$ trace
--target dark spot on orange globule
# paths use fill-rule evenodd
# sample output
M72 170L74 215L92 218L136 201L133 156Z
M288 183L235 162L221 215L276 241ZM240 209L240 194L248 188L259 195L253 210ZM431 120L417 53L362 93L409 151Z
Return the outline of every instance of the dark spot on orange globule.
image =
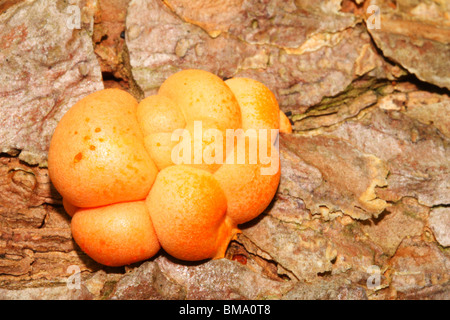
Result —
M97 133L101 131L101 128L96 128L95 131Z
M79 163L77 162L81 161L83 156L81 152L80 152L76 155L75 155L74 159L74 163Z
M89 149L93 151L97 148L93 145L90 145Z

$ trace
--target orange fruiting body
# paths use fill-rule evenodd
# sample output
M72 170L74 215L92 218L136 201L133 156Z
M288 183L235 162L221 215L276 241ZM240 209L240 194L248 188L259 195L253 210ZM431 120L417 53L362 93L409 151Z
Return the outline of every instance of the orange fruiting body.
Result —
M136 118L137 101L127 92L117 89L107 89L93 93L82 99L67 111L58 124L52 138L48 155L48 165L50 178L58 191L68 202L79 207L93 207L126 201L140 200L145 198L149 191L157 174L157 168L144 147L143 136Z
M154 187L150 192L146 201L157 235L162 247L171 255L181 260L199 260L216 257L223 248L219 238L225 234L231 237L233 233L232 227L226 221L227 200L223 191L219 184L212 174L204 170L182 165L178 165L163 169L157 176Z
M203 70L183 70L172 75L164 81L157 94L170 98L181 110L187 123L197 120L203 121L208 120L214 123L221 130L241 128L241 112L240 107L233 93L230 89L218 76Z
M244 130L249 129L279 129L279 106L274 94L263 84L255 80L247 78L232 78L225 81L232 91L237 99L240 106L242 117L242 127Z
M73 216L79 208L68 202L69 201L65 198L63 198L62 203L64 208L66 212L69 216L73 217Z
M177 129L184 128L186 124L183 116L180 110L169 98L159 95L153 95L142 100L139 104L137 110L137 118L144 136L144 144L151 157L156 164L159 170L173 164L171 157L171 152L176 143L175 141L171 141L172 132Z
M99 263L109 266L120 266L136 262L150 258L157 253L160 247L147 207L143 201L134 201L115 204L103 207L93 208L78 209L72 219L71 224L72 234L76 242L86 254Z
M291 133L293 132L292 125L289 119L284 112L280 110L280 132L285 133Z
M256 137L250 136L246 141L245 149L239 150L238 146L235 153L227 156L234 156L235 160L230 164L224 163L214 174L214 176L224 191L227 198L227 215L231 220L237 224L241 224L251 220L256 217L267 208L275 194L280 180L280 166L276 146L271 146L269 142L264 137ZM252 163L249 154L249 149L252 144L256 146L256 150L260 151L259 144L261 140L268 144L268 159L272 151L272 158L268 165L263 163L263 159L258 152L255 163ZM245 150L245 155L244 162L239 162L238 157L243 150Z
M48 159L49 173L53 184L63 197L64 208L72 218L71 225L73 237L82 250L97 262L110 266L125 265L150 258L161 248L177 259L193 261L224 257L229 242L239 232L238 225L254 219L267 208L275 194L280 180L280 165L278 151L278 132L293 132L289 120L279 108L275 95L259 81L246 78L233 78L226 81L207 71L190 69L178 72L166 79L157 93L138 102L129 94L117 89L107 89L96 92L80 100L63 116L54 133L50 146Z

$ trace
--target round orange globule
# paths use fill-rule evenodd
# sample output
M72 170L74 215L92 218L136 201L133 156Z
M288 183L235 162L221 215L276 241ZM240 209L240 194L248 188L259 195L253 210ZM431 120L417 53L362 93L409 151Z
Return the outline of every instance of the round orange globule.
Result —
M157 94L149 96L139 102L127 92L119 89L106 89L90 94L71 107L58 123L51 141L48 156L48 165L51 181L62 196L64 208L71 217L71 229L75 241L86 254L99 263L111 266L126 265L153 257L161 248L177 259L192 261L223 257L230 241L239 231L238 225L253 219L264 211L273 199L279 183L280 171L277 147L274 143L273 132L293 132L289 120L280 109L273 93L260 82L247 78L233 78L226 81L207 71L190 69L177 72L164 81ZM189 159L198 162L176 163L174 159L174 148L178 142L173 140L173 133L178 130L189 135L194 134L199 122L203 129L226 137L228 130L252 130L265 133L245 137L247 143L243 151L246 160L240 164L230 161L238 154L230 154L224 139L220 145L223 155L216 155L219 160L213 163L205 156L207 149L210 153L217 142L217 137L201 135L199 143L200 157L191 154ZM263 174L268 165L258 157L256 162L249 162L252 142L258 152L265 144L275 163L272 174ZM185 141L189 147L196 147L197 141ZM231 144L237 147L234 139Z

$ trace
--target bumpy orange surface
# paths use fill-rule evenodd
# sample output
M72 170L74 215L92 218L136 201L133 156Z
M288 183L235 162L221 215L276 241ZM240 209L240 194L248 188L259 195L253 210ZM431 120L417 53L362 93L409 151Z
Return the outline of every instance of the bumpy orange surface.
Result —
M198 260L223 257L230 241L239 230L238 225L253 219L266 209L276 192L281 177L277 143L278 132L293 132L289 120L280 109L273 93L260 82L245 78L235 78L224 81L213 74L200 70L184 70L169 77L162 85L157 94L143 99L139 104L129 93L116 89L107 89L92 94L80 100L62 117L51 140L48 162L50 177L54 185L63 197L64 208L72 218L71 226L74 239L84 252L99 263L112 266L124 265L151 258L161 247L170 255L183 260Z
M136 118L137 102L129 93L118 89L107 89L93 93L81 100L69 109L57 126L51 140L48 157L49 174L55 187L69 203L79 207L93 207L126 201L141 200L148 194L158 171L152 159L145 149L142 132Z
M227 221L227 200L221 187L212 174L205 170L183 165L168 167L159 172L153 188L146 200L159 240L163 248L170 254L182 260L199 260L219 256L223 256L224 252L223 244L228 242L235 231L232 224Z
M72 234L75 240L84 252L98 262L110 266L120 266L147 259L156 254L160 248L160 244L156 235L150 215L144 201L136 201L113 204L108 206L93 208L87 208L79 209L73 217L71 223Z

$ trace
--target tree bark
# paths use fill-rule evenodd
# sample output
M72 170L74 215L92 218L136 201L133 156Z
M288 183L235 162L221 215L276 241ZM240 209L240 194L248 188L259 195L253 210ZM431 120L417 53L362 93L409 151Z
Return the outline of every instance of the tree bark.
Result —
M203 1L80 0L71 5L80 9L80 27L73 29L67 28L67 20L73 18L65 4L44 5L42 1L8 1L0 7L0 135L0 299L388 299L449 299L450 233L450 122L448 21L449 7L438 1L422 4L411 1L377 1L381 16L380 29L371 29L368 24L374 17L367 11L370 1L234 1L211 2L207 7ZM51 183L46 166L46 154L50 137L58 120L77 99L105 87L120 87L140 99L154 93L168 75L185 68L202 68L225 78L240 76L251 77L264 82L276 95L281 109L288 114L293 124L294 134L280 134L281 180L275 199L262 215L241 227L242 233L228 247L226 258L198 263L186 263L170 258L162 251L154 258L131 266L112 268L100 265L84 254L72 239L69 216L64 212L60 196Z

